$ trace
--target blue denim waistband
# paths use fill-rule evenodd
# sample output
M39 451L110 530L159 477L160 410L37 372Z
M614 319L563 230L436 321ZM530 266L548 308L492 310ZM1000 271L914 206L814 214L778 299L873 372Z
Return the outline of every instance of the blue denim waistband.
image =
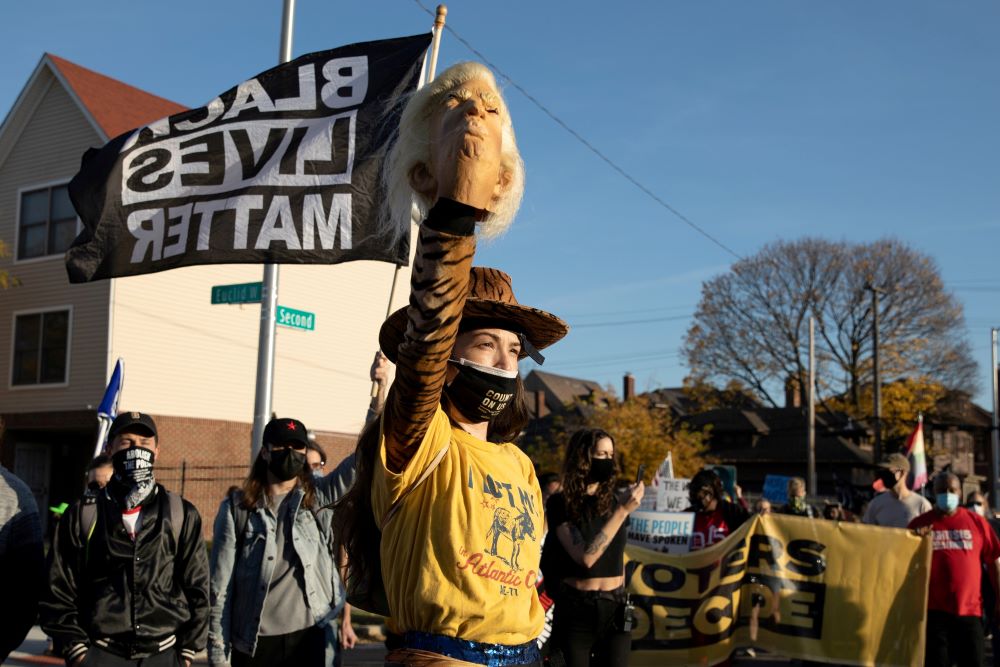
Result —
M540 662L541 658L536 642L532 641L519 645L509 645L478 642L441 635L412 631L406 633L403 641L405 647L433 652L453 658L490 667L512 667Z

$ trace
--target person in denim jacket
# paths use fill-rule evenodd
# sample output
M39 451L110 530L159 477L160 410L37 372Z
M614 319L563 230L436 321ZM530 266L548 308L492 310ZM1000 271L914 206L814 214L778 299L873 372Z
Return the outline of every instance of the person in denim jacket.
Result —
M354 480L354 457L349 457L327 476L315 480L306 462L307 432L303 423L293 419L272 419L264 429L262 448L243 487L223 500L215 521L211 558L211 603L208 656L212 665L290 665L303 666L332 664L336 647L335 628L328 621L338 613L345 599L330 548L330 525L333 512L327 507L344 494Z

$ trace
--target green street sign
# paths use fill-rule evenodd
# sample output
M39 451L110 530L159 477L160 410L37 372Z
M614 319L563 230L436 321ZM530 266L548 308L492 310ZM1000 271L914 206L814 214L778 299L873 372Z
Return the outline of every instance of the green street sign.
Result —
M297 310L278 305L276 312L276 325L305 330L314 330L315 326L315 313Z
M260 303L262 296L262 282L251 283L213 286L211 289L211 304L217 304L252 303Z

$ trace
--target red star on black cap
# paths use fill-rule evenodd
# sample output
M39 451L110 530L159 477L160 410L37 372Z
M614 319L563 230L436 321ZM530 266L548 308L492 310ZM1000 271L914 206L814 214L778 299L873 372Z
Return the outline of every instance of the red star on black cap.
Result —
M285 425L287 429L292 431L296 430L296 426L294 422L289 422Z

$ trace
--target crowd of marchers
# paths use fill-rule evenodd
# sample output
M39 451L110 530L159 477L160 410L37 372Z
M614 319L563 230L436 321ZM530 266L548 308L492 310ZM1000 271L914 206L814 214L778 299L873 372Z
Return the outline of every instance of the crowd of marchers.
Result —
M91 466L92 486L61 518L46 560L43 556L38 510L28 487L0 467L0 660L16 649L37 617L69 667L189 665L202 650L212 665L336 665L355 641L347 601L386 617L386 666L490 665L500 667L550 664L615 666L628 664L633 620L625 579L625 548L629 516L641 506L645 490L641 480L621 482L613 433L590 429L572 435L560 474L542 474L513 442L529 419L517 364L526 357L542 364L542 351L565 336L569 327L555 315L517 302L509 274L473 265L478 232L493 237L510 225L522 196L524 171L507 109L489 70L472 62L453 66L411 96L401 115L398 138L386 156L386 192L397 233L408 233L414 204L423 219L417 233L408 306L388 316L378 335L382 354L372 371L381 388L353 455L326 473L324 457L299 419L277 418L268 423L244 483L221 498L208 551L198 509L156 481L156 458L162 446L154 419L142 412L122 412L112 423L104 455ZM983 664L985 631L996 624L999 541L976 494L962 507L958 479L944 472L933 479L934 504L907 489L908 462L893 455L878 470L885 491L870 503L861 520L875 525L916 530L933 543L927 614L927 665ZM703 470L690 481L690 511L695 513L692 549L703 548L724 539L749 518L750 510L738 493L730 498L715 471ZM773 510L820 520L799 478L789 482L787 503ZM830 505L821 514L832 520L851 520L843 508ZM395 378L387 390L386 365L395 364ZM764 500L754 510L772 511Z

